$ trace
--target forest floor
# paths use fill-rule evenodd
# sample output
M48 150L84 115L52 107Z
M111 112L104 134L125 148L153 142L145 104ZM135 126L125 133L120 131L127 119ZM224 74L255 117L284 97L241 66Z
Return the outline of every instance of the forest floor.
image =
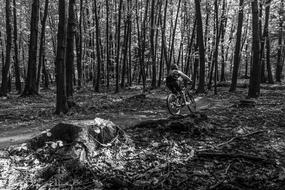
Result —
M76 93L74 100L76 104L67 115L58 116L54 114L55 108L55 96L52 92L54 90L45 90L41 91L41 96L37 96L28 98L22 98L15 94L10 95L8 99L0 99L0 148L6 147L10 145L19 144L43 131L51 128L58 123L73 120L89 120L98 117L112 121L124 129L132 126L142 121L153 119L165 118L170 116L166 106L166 98L169 92L165 89L153 90L146 93L144 98L141 94L141 86L136 86L131 89L125 90L115 94L113 93L95 93L90 89L85 89ZM210 106L210 100L206 97L197 97L196 100L198 109L202 109L206 107ZM185 115L188 110L183 110Z
M51 190L60 187L72 187L76 189L88 189L96 184L98 188L114 188L114 185L122 188L133 187L130 189L283 189L285 184L285 84L276 85L262 85L261 97L255 100L255 107L239 107L239 101L246 98L247 88L238 88L235 93L229 93L227 87L220 87L218 96L210 92L202 97L196 97L199 112L207 116L205 123L211 130L200 131L197 135L190 135L186 132L180 132L167 131L158 133L150 128L141 129L134 127L142 121L162 119L170 117L166 105L165 99L168 93L165 89L152 90L144 96L140 96L140 90L136 88L125 90L117 94L105 93L95 93L88 89L84 89L77 92L74 98L76 105L67 115L57 116L53 114L55 110L55 97L52 90L41 91L42 97L21 98L14 94L5 99L0 99L0 154L0 189L14 189L20 186L24 188L31 187L33 177L27 175L27 171L39 164L21 160L21 164L7 156L5 152L8 146L19 144L60 122L75 120L89 120L97 117L110 120L121 127L128 134L134 143L102 148L99 152L100 156L95 158L91 164L105 178L98 181L85 181L75 182L69 183L65 182L61 184L57 178L57 183L48 182ZM11 165L17 163L17 167L11 170ZM114 179L112 182L105 180L109 178ZM120 149L120 156L116 155ZM22 163L26 163L23 170Z

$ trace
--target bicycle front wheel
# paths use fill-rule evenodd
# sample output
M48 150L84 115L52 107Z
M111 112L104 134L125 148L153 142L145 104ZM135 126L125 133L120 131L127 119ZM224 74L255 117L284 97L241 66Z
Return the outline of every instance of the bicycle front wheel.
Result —
M168 95L167 100L167 106L170 113L170 114L174 115L178 115L180 114L180 110L181 106L179 103L179 101L177 95L173 94L169 94L171 95Z
M196 103L194 98L189 91L186 91L185 96L187 104L187 106L189 110L191 113L196 112Z

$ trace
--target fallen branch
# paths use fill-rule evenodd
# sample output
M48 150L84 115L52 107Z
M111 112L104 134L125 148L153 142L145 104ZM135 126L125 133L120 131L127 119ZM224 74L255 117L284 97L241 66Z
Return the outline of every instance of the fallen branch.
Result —
M219 147L230 143L237 139L241 139L247 137L252 136L257 134L267 132L263 130L264 131L258 131L244 135L232 137L231 139L225 142L219 144L215 147L218 148Z

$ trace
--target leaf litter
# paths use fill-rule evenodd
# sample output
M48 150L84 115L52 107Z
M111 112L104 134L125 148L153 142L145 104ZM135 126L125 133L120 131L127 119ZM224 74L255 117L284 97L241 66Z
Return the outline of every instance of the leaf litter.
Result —
M285 111L284 105L285 99L283 89L262 89L262 95L256 102L255 108L241 108L236 105L246 92L240 91L233 93L229 93L224 90L218 96L206 95L216 103L202 112L209 118L200 126L212 126L211 131L203 130L194 135L188 131L165 130L164 126L159 126L155 128L147 127L131 127L123 130L123 134L110 145L99 148L93 156L88 158L86 165L90 169L79 173L69 173L59 165L56 172L52 172L44 179L39 178L41 171L53 163L43 163L36 159L35 153L27 150L24 144L11 147L0 152L0 188L9 189L283 189L285 185L285 134L284 121ZM146 114L156 114L155 109L165 109L164 101L155 101L143 96L136 96L127 98L121 97L112 100L112 96L105 95L100 97L101 103L98 107L94 98L91 105L84 109L80 106L74 113L76 119L90 118L94 115L83 115L92 111L100 112L106 109L115 112L121 110L125 113L133 111L141 111ZM40 122L40 119L51 120L55 119L53 115L49 113L44 116L36 116L35 122ZM83 99L79 95L77 101L83 105ZM15 117L19 116L24 113L18 110ZM8 115L14 115L14 111L8 111ZM46 105L46 109L52 109L51 105ZM9 119L3 123L11 124ZM12 154L12 150L16 150L17 154ZM71 119L71 115L63 119Z

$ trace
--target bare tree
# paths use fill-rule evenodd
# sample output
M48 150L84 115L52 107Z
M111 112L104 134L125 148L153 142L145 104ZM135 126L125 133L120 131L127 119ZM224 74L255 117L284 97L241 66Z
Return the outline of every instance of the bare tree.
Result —
M243 18L244 0L240 0L239 5L238 25L237 27L236 42L234 56L234 64L232 76L232 80L230 90L230 92L232 92L236 90L237 82L238 73L240 60L241 42L241 38L243 23Z
M66 41L67 30L66 23L66 19L67 21L66 14L66 7L65 0L59 0L58 3L59 20L58 27L57 41L58 41L57 45L56 66L56 109L55 113L57 114L66 113L68 112L68 108L66 90L66 82L65 61Z
M17 18L17 13L16 0L13 0L13 6L14 24L14 54L15 52L14 59L15 77L16 80L15 81L16 89L20 95L22 89L21 86L20 72L19 61L18 44L18 35Z
M42 70L41 69L43 65L45 60L45 46L44 48L45 41L45 37L46 23L48 12L49 0L46 0L45 3L44 14L41 23L41 33L40 40L39 57L39 61L37 75L37 82L36 80L37 86L37 92L39 92L40 88L40 82Z
M37 60L38 40L38 33L39 13L39 0L33 0L32 6L31 21L31 25L30 29L31 31L30 36L29 49L28 68L27 77L25 83L25 88L21 96L25 96L34 95L38 94L37 89L36 79L37 75Z
M253 28L252 32L252 36L253 40L252 41L253 53L252 62L252 66L250 74L250 81L248 95L249 98L255 98L259 97L260 93L260 86L261 74L260 55L260 42L259 29L260 31L258 19L259 20L258 0L254 0L251 4L252 8L252 28Z
M5 65L3 61L3 65L4 64L2 71L2 79L0 96L7 96L8 90L8 74L9 74L11 58L10 58L12 42L11 16L11 7L10 0L6 0L5 11L6 9L6 31L7 39L6 46L6 50Z
M199 82L197 90L197 93L204 93L205 91L205 51L203 39L203 28L201 12L200 4L200 0L195 0L195 5L197 24L197 38L199 50L200 62L200 69Z

